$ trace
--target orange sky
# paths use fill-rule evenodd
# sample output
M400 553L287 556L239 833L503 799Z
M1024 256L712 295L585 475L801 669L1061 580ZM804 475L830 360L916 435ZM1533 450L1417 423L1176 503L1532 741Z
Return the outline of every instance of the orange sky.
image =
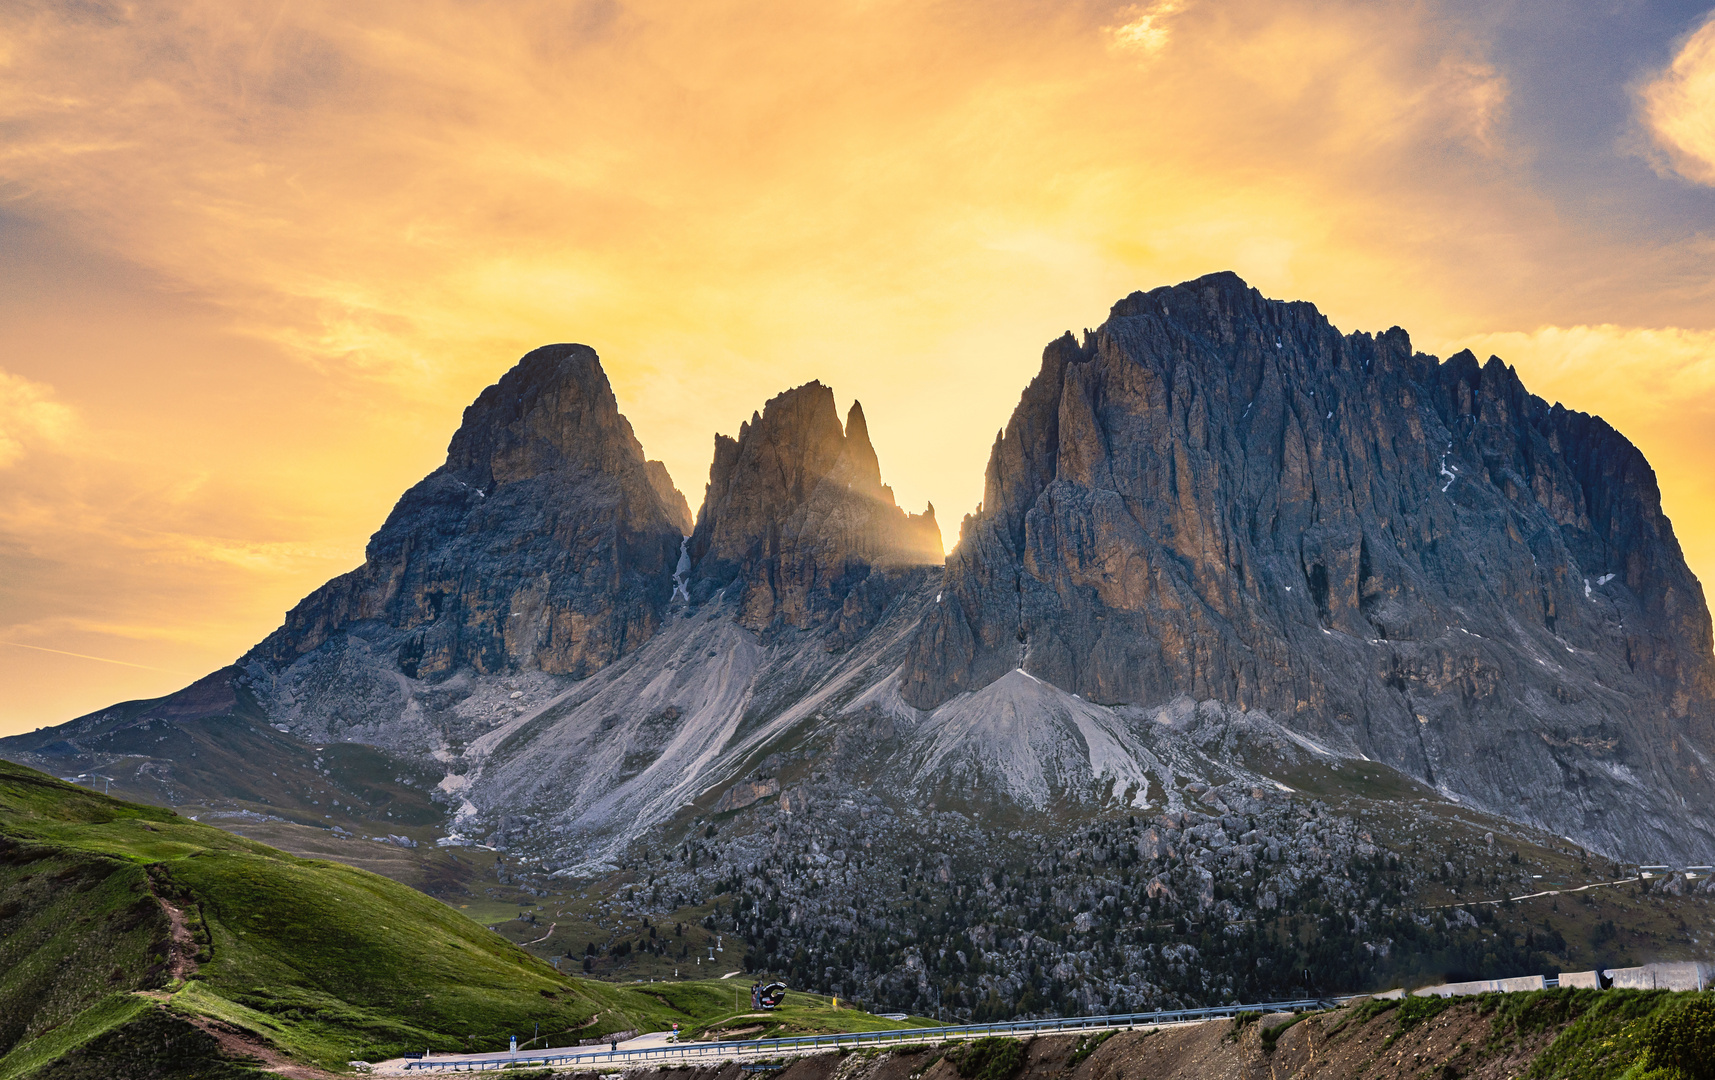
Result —
M641 440L697 505L713 441L779 390L817 377L864 404L886 477L909 508L934 500L948 540L979 497L986 451L1052 336L1096 325L1123 294L1230 267L1272 297L1313 300L1345 330L1405 327L1422 350L1499 352L1544 396L1606 417L1646 450L1694 570L1715 573L1715 27L1698 4L1631 4L1624 24L1582 23L1547 3L1060 2L542 3L191 0L171 5L27 3L0 8L0 635L0 734L56 722L119 699L163 693L234 658L317 583L352 566L399 492L438 464L462 408L530 346L580 340L598 349Z

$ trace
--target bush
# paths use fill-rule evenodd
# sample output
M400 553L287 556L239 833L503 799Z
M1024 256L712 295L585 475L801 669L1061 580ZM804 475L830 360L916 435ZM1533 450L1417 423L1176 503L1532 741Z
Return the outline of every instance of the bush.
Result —
M966 1080L1009 1080L1023 1064L1024 1050L1022 1040L993 1036L977 1039L956 1053L947 1055L953 1061L960 1076Z
M1705 995L1700 995L1683 1007L1653 1018L1645 1027L1641 1063L1652 1077L1659 1072L1664 1080L1671 1077L1687 1080L1715 1080L1715 1001Z
M1068 1059L1067 1068L1074 1068L1088 1058L1110 1038L1115 1034L1112 1030L1095 1035L1081 1038ZM1254 1016L1261 1016L1259 1012Z
M1398 1020L1401 1032L1406 1030L1441 1013L1455 1003L1455 999L1432 996L1408 996L1400 1002L1398 1010ZM1484 1000L1479 998L1479 1004Z

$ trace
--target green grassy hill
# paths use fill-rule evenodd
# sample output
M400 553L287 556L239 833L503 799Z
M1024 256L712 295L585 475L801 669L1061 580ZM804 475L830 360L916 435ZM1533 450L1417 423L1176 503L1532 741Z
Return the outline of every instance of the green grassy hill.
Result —
M392 880L341 864L297 857L159 809L112 799L0 760L0 1078L252 1076L243 1054L343 1071L351 1059L378 1060L409 1050L461 1051L503 1048L510 1034L556 1046L623 1030L736 1028L749 1000L732 982L616 985L570 978L446 905ZM811 1030L838 1018L820 1000L791 1001Z

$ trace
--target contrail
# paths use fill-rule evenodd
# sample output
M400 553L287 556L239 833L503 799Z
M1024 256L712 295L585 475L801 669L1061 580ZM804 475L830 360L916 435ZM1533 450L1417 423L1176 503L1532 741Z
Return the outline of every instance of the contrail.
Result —
M146 665L44 647L5 641L0 641L0 645L16 647L130 667L167 673L189 677L189 673Z

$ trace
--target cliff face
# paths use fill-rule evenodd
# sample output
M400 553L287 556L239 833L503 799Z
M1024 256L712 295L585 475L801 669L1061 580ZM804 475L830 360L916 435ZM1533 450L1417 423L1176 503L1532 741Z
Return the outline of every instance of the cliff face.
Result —
M718 434L707 492L689 548L693 568L689 595L699 602L735 582L742 586L740 623L756 631L778 624L802 629L838 621L850 635L868 625L892 596L890 571L942 562L941 536L930 505L922 515L910 515L897 506L891 489L884 484L860 404L854 403L842 429L831 389L815 381L778 395L741 427L737 440Z
M1600 420L1531 397L1508 366L1462 354L1442 363L1412 351L1404 331L1342 336L1310 304L1269 302L1228 273L1125 298L1092 336L1055 341L990 456L983 503L949 558L944 598L924 621L900 675L904 699L926 709L1018 669L1097 702L1151 704L1184 695L1268 713L1314 738L1388 763L1452 795L1626 850L1646 834L1652 846L1692 827L1709 847L1707 760L1715 695L1709 611L1664 516L1653 474L1639 451Z
M443 466L405 493L367 548L365 565L315 591L288 614L284 624L239 663L288 664L359 621L398 630L396 665L407 677L428 677L467 667L481 674L529 668L582 678L638 646L657 630L671 594L673 571L690 514L660 463L646 461L593 350L581 345L553 345L531 352L466 410Z

